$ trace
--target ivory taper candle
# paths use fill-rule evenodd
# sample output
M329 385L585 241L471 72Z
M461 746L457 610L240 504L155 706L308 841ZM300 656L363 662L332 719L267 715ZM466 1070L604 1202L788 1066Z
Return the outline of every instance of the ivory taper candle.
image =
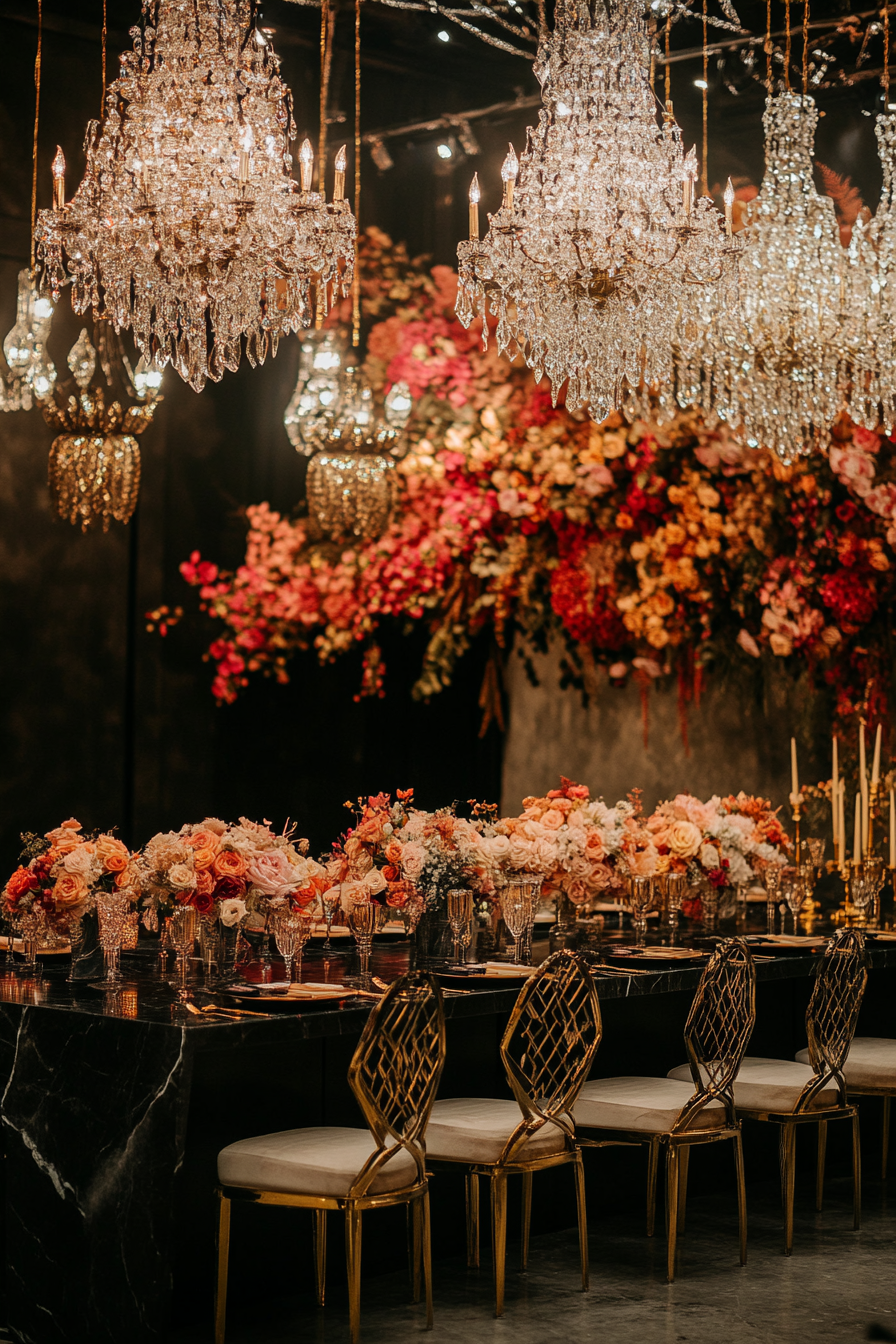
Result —
M839 811L838 802L839 780L838 743L836 735L832 739L832 782L831 793L833 828L833 838L835 850L835 859L837 856L838 830Z
M890 799L889 864L892 869L896 869L896 795L892 788L889 795Z
M876 732L873 760L871 782L872 788L876 788L879 783L880 775L880 765L881 745L882 725L878 724Z
M795 738L791 737L791 762L792 784L792 794L795 796L794 801L799 797L799 783L797 753L797 748Z
M861 861L862 812L862 803L861 796L857 794L856 799L854 837L853 861L857 866Z

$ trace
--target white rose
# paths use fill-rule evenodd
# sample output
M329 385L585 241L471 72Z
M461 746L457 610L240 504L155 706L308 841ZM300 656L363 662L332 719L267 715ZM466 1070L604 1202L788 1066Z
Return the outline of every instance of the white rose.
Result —
M185 863L178 863L171 867L168 872L168 882L173 888L186 890L195 887L195 876L191 868Z
M701 866L708 871L713 871L720 868L720 859L718 849L712 845L705 843L701 846L699 859Z
M500 862L508 858L510 851L510 842L507 836L501 835L495 835L486 839L484 843L487 852L494 862Z
M228 898L221 903L220 914L221 923L226 927L230 928L241 923L247 912L246 902L239 898Z
M510 866L516 868L526 868L532 860L532 847L527 841L515 835L510 838L508 856Z
M376 895L385 890L387 883L380 869L372 868L367 873L362 880L362 884L371 895Z
M94 856L88 851L87 847L82 845L66 854L62 860L62 866L67 872L87 878L90 874Z
M426 862L426 850L420 842L410 842L403 847L401 866L406 876L413 881L420 877Z

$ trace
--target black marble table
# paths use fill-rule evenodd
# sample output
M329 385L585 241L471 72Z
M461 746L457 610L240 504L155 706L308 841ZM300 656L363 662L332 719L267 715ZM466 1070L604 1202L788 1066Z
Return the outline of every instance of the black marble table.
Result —
M40 982L0 975L0 1115L3 1121L5 1274L3 1316L13 1337L25 1344L131 1344L166 1340L172 1318L210 1308L214 1233L213 1204L216 1153L228 1143L255 1133L315 1124L361 1124L360 1116L346 1082L346 1069L370 1007L362 1005L229 1020L186 1016L175 1010L173 988L156 974L153 950L124 957L125 989L110 996L90 985L69 986L63 966L49 964ZM681 1031L700 970L690 969L598 978L605 1032L595 1073L662 1072L682 1060ZM498 1062L498 1042L519 986L498 983L446 1001L448 1057L441 1095L508 1095ZM787 1056L806 1042L800 1026L817 958L790 954L757 963L759 1015L752 1053ZM270 1209L264 1234L249 1223L235 1256L232 1291L264 1294L266 1278L289 1273L295 1245ZM873 947L866 1033L896 1034L888 1018L896 974L895 943ZM407 944L375 948L373 972L389 979L407 965ZM306 979L321 979L321 969L306 957Z

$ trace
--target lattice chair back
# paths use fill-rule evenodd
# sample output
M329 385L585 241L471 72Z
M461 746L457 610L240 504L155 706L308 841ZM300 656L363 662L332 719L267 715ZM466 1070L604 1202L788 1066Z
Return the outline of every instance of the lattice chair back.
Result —
M720 1101L725 1105L729 1124L734 1125L736 1121L733 1093L733 1084L755 1024L755 964L746 943L739 937L719 943L705 968L683 1033L696 1094L682 1109L675 1126L677 1132L687 1129L697 1114L711 1101Z
M348 1073L348 1080L378 1147L361 1172L351 1193L362 1194L381 1167L402 1149L414 1156L421 1182L425 1173L425 1132L445 1061L445 1023L441 990L431 974L419 972L395 980L372 1011L356 1049Z
M509 1162L533 1133L550 1122L562 1129L572 1148L576 1136L571 1111L589 1073L603 1033L597 991L587 966L571 952L564 949L551 956L527 982L520 993L501 1043L501 1056L510 1085L524 1117L506 1145L499 1162Z
M817 1093L833 1080L837 1085L842 1105L846 1105L846 1087L842 1072L855 1032L868 974L864 934L858 929L840 928L829 940L818 968L806 1016L806 1025L810 1060L815 1076L805 1088L795 1109L803 1109Z

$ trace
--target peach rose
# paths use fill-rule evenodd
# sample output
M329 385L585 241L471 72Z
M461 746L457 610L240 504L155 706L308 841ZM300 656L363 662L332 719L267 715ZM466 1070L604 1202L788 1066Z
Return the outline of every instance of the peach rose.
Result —
M93 847L82 843L63 855L62 866L66 872L76 874L86 879L90 873L94 856L92 851Z
M555 830L560 828L563 824L564 818L562 813L554 807L545 811L541 818L541 824L546 828L550 830Z
M203 846L195 849L193 855L193 864L195 871L199 871L211 869L214 865L216 854L215 850L210 847Z
M668 829L667 840L668 845L673 854L686 858L692 857L698 853L702 842L702 835L699 827L689 821L680 820L672 822Z
M80 874L67 872L63 872L57 879L53 889L53 895L57 906L64 909L76 906L86 899L88 892L86 881Z
M600 833L596 829L588 832L585 845L585 851L587 858L593 862L598 861L605 857L606 851L603 839Z
M207 868L203 868L195 873L195 890L201 895L212 895L216 884L216 880L212 872Z
M180 890L189 890L195 886L195 876L187 863L174 864L168 871L168 881L173 888Z
M392 865L400 865L402 860L403 848L401 844L395 840L391 840L386 846L384 850L384 856L387 862Z
M222 850L214 857L213 870L217 877L240 877L245 874L247 866L245 859L234 850Z
M112 836L102 835L97 838L95 846L96 855L102 862L108 872L121 872L126 869L130 858L129 850L123 842Z
M74 819L69 819L59 827L47 833L45 838L51 841L58 854L65 854L69 852L82 842L82 837L78 834L82 829L81 824Z
M209 829L200 829L185 839L185 843L192 847L195 851L209 851L213 854L219 850L221 845L221 837ZM201 866L206 867L211 865L204 864ZM196 866L200 866L197 862Z

